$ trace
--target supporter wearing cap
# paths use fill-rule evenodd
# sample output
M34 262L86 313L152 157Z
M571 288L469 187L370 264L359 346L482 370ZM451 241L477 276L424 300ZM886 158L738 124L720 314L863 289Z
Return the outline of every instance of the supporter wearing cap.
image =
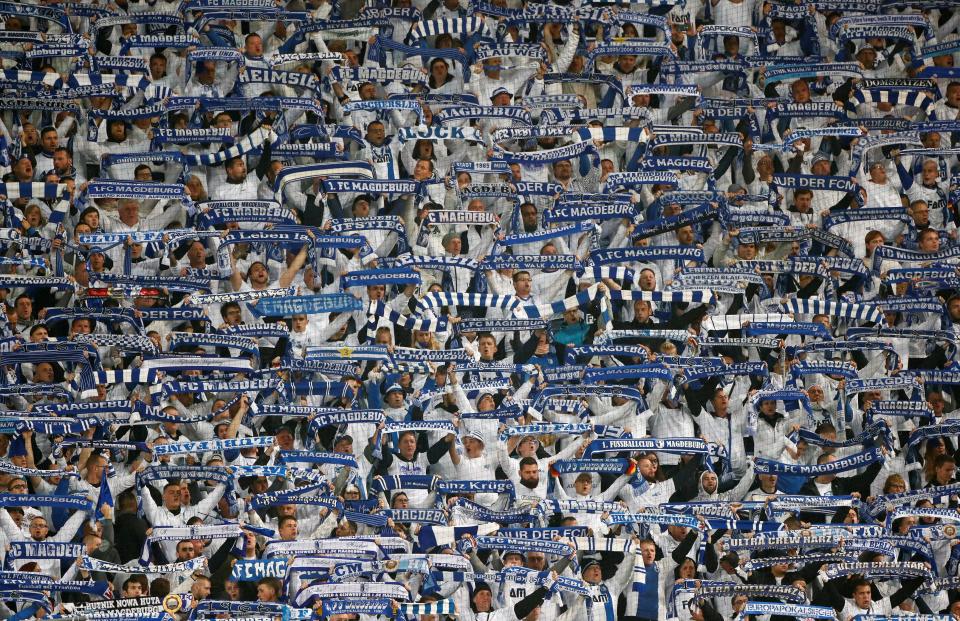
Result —
M401 420L406 416L407 410L406 396L402 386L398 383L394 383L388 387L384 394L384 411L388 418L396 420Z
M543 89L542 78L546 71L546 66L542 64L538 65L529 63L512 71L508 75L504 75L502 59L496 57L487 59L473 65L471 78L467 88L472 94L476 95L481 105L489 105L496 89L500 87L505 88L510 94L517 93L519 89L531 81L533 86L524 92L535 94ZM530 79L536 77L535 81Z
M492 105L497 106L506 106L511 105L513 96L512 92L506 88L501 86L494 89L490 96Z
M594 558L585 559L581 566L581 577L591 590L590 596L584 600L584 605L589 617L612 621L616 618L617 601L620 595L633 580L635 552L632 550L624 555L623 561L618 567L615 575L604 581L601 566L598 560ZM639 539L635 538L634 544L639 543Z
M496 452L487 448L487 443L483 433L476 429L469 429L463 437L464 455L450 453L451 459L456 467L456 479L461 480L492 480L496 478L495 473L498 462ZM497 494L483 493L477 495L475 501L483 506L491 506L499 499Z

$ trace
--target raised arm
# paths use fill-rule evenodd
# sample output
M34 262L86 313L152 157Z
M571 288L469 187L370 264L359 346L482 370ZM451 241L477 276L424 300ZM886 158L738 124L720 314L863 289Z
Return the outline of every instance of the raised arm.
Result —
M10 516L6 509L0 509L0 527L3 531L9 541L19 541L24 539L22 532Z
M305 263L309 249L308 245L304 245L287 268L280 277L278 283L281 288L288 287ZM312 231L308 229L307 234L312 240L314 236Z
M49 538L53 541L60 542L68 542L72 540L80 528L87 517L87 512L82 510L76 511L58 531L55 536Z
M914 176L904 168L898 151L894 151L894 158L898 175L900 179L902 186L905 191L909 189L914 184Z
M237 437L243 419L249 408L248 399L247 395L243 394L241 397L237 413L234 416L231 421L227 431L227 439L234 439Z

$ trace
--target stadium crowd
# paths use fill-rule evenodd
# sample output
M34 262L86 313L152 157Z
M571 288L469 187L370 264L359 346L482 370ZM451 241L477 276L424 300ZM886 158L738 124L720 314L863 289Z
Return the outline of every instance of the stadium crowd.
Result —
M0 618L94 621L458 619L462 621L782 621L786 619L960 621L960 493L955 454L960 448L960 159L960 7L955 0L643 0L622 2L505 0L0 0L0 200L0 557Z

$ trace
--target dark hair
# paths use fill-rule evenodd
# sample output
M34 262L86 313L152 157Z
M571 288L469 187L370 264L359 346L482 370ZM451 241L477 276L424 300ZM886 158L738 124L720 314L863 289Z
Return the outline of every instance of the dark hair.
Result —
M231 301L226 303L221 306L220 311L221 317L226 320L227 312L233 309L240 310L240 305L236 302Z
M149 592L151 596L163 598L170 593L170 583L168 579L161 577L153 580L150 586Z
M533 456L528 456L522 458L519 462L519 468L523 468L524 466L533 465L538 465L537 461Z
M946 454L937 455L934 461L934 468L938 469L946 464L956 464L956 460L952 455Z
M126 590L131 583L135 583L140 584L142 588L144 593L147 593L149 588L149 584L147 579L145 575L141 574L134 574L127 578L122 584L122 589Z

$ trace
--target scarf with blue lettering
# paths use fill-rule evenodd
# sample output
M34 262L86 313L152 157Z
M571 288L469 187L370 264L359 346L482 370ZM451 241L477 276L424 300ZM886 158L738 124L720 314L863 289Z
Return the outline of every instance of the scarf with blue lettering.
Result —
M878 496L867 506L870 514L877 515L885 511L890 511L896 506L914 506L919 500L944 498L956 494L960 489L960 482L947 485L930 487L918 490Z
M292 621L301 621L312 618L312 611L303 611L284 604L268 602L222 601L205 599L196 603L192 614L201 618L214 617L221 613L281 615Z
M249 391L261 392L266 391L280 391L283 387L283 381L278 379L257 379L253 380L215 381L202 380L198 381L184 381L166 382L162 384L151 386L151 394L155 400L177 394L210 392L211 393Z
M450 481L438 480L435 484L435 488L438 493L442 495L448 495L453 494L458 495L472 493L485 493L508 494L512 500L515 495L515 488L512 482L501 480L456 480Z
M564 557L569 555L575 550L568 544L559 542L520 538L502 537L479 537L475 540L477 549L491 549L505 551L511 551L518 550L530 552L539 552Z
M21 507L25 506L40 507L47 507L70 510L79 510L91 514L95 511L93 502L81 495L39 495L35 494L27 496L20 494L11 494L0 494L0 507Z
M927 264L948 263L950 259L960 258L960 246L955 246L944 248L935 253L931 253L903 248L881 245L874 250L874 261L873 268L874 272L879 273L881 264L884 259L905 263L920 263Z
M460 106L448 107L435 114L434 123L442 126L451 122L487 118L508 120L518 122L530 126L535 125L527 108L516 106L494 106L490 107L467 105ZM553 160L540 161L534 157L533 162L545 163ZM419 125L423 121L418 121Z
M325 481L318 485L312 485L305 488L298 488L293 490L259 494L251 500L251 506L256 509L289 504L323 507L343 513L343 506L340 500L331 496L315 495L311 493L320 489L325 490L330 489Z
M139 563L145 566L149 565L151 553L151 545L156 542L167 541L179 541L187 539L236 539L241 542L244 536L240 524L232 522L214 525L203 525L183 527L159 526L155 527L145 540Z
M392 232L397 234L397 251L402 254L408 251L408 243L403 223L398 216L373 216L365 218L354 218L330 220L329 233L335 235L340 235L347 232L369 230L378 230Z
M823 76L828 76L833 80L852 78L863 80L863 73L858 63L816 63L814 64L778 66L768 68L765 74L765 84L773 84L781 81L794 80L805 78L817 79Z
M720 217L720 207L710 203L704 203L699 206L676 215L654 220L637 223L631 236L634 239L644 239L681 228L694 225L709 219Z
M257 342L247 337L210 333L172 332L169 335L169 350L173 352L176 348L186 345L205 347L238 349L245 353L251 353L258 356Z
M368 48L368 57L375 62L383 64L387 61L386 55L387 51L397 51L405 57L415 57L420 56L430 58L442 58L457 61L462 68L464 81L468 81L470 77L470 62L466 55L457 48L449 48L443 49L424 47L417 45L406 45L381 34L376 34L373 41Z
M868 391L883 390L903 390L909 393L916 389L922 387L915 377L904 375L899 376L867 378L846 381L845 389L846 395L857 394Z
M363 305L361 301L351 295L336 293L326 293L318 295L294 296L275 298L266 298L260 301L251 309L257 317L280 317L303 314L310 315L317 315L328 313L354 312L362 309Z
M311 73L291 72L255 67L246 67L244 71L239 73L237 83L238 85L253 84L275 84L302 88L312 93L315 97L320 98L321 94L320 84L315 75Z
M657 379L667 382L671 382L674 376L672 371L664 366L657 364L645 364L641 365L628 365L599 368L589 367L584 370L582 379L586 383L596 383L600 381L616 382L628 379Z
M931 407L925 401L905 401L882 400L878 401L872 401L866 412L866 419L869 425L872 421L874 416L890 416L912 418L916 417L928 420L933 420L935 416Z
M274 191L279 200L283 195L282 190L288 184L320 177L330 177L337 178L345 176L351 176L363 179L373 179L375 175L371 163L360 161L346 161L331 163L318 163L284 167L277 175L274 184Z
M543 217L544 223L575 222L585 219L606 220L625 218L632 219L636 216L636 212L632 204L625 203L579 202L557 201L556 205L544 211Z
M827 568L826 573L828 579L855 574L863 576L867 579L892 579L915 578L921 577L926 578L932 577L931 572L926 563L914 562L853 562L851 563L840 563L832 565ZM833 609L829 608L832 615Z
M179 443L171 443L158 445L154 447L152 452L157 456L191 454L195 453L218 452L272 446L276 439L271 436L258 437Z
M379 67L351 67L335 66L331 74L331 79L337 82L351 81L356 82L376 82L381 84L393 81L401 81L407 83L427 84L427 76L418 69L411 67L385 68Z
M834 619L836 615L832 607L817 606L794 604L788 604L773 602L753 602L749 601L744 605L743 614L750 615L775 615L794 616L798 618L830 619Z
M601 439L593 440L588 446L583 455L583 459L589 459L595 454L599 454L623 452L660 452L687 455L692 454L718 456L725 454L723 446L707 442L699 438L634 438L632 439Z
M15 541L10 543L5 560L5 569L14 569L14 561L30 559L73 559L80 558L86 550L82 544L66 543L51 541Z
M758 474L784 474L804 476L818 476L822 474L831 474L860 468L885 459L882 449L878 447L874 447L829 463L814 465L792 464L779 462L764 458L756 458L754 466L755 470Z
M801 605L806 600L803 591L791 585L764 585L705 580L684 580L674 588L690 589L695 590L695 599L724 598L728 599L735 595L745 595L749 597L770 597Z
M348 115L356 111L366 111L403 110L415 112L418 126L423 124L423 115L421 103L413 100L391 99L386 100L369 100L353 101L343 105L344 114ZM435 118L435 122L439 122L440 112Z
M908 446L913 447L929 438L951 435L958 433L960 429L960 422L947 422L941 424L922 427L917 429L910 434L908 442Z
M113 573L141 573L153 575L178 574L190 572L206 568L208 559L202 556L191 560L161 565L149 565L145 566L130 564L118 564L87 556L82 548L76 556L81 558L80 568L90 571ZM80 545L78 544L58 544L62 545Z
M240 360L225 358L198 356L162 356L144 360L141 369L170 372L181 372L185 370L197 370L209 372L234 373L249 373L252 369L249 360Z
M138 494L147 483L159 480L177 480L184 479L205 481L210 479L218 484L229 485L233 482L232 476L223 467L211 466L176 466L159 464L150 466L138 473L136 480Z
M453 509L466 518L479 522L495 522L501 524L515 524L528 523L536 521L536 515L529 509L520 509L497 511L463 498L457 498L453 505Z
M350 583L316 584L300 590L296 595L294 601L297 606L303 606L316 599L324 600L339 598L358 598L366 600L381 598L393 599L403 601L409 600L410 594L404 585L396 582L368 582L364 583Z

